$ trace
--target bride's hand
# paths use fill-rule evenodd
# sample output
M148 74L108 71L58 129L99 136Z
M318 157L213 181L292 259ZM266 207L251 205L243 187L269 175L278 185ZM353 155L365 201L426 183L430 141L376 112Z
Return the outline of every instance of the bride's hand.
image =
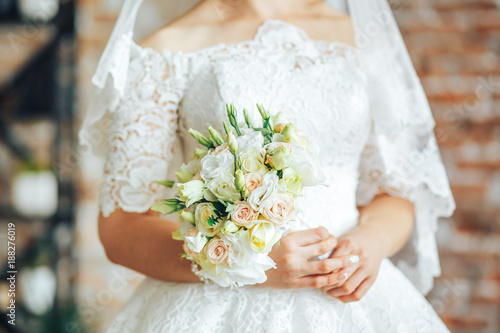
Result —
M337 240L334 236L329 234L325 228L320 227L313 229L293 232L281 238L280 243L275 245L269 255L276 262L277 268L268 270L266 273L268 280L261 285L277 288L285 288L289 289L304 288L320 288L324 286L330 285L334 282L327 274L335 270L352 265L349 261L350 256L348 252L345 255L318 261L311 261L307 260L326 253L333 249L337 244Z
M372 240L363 238L363 240L354 237L342 236L338 239L338 243L334 252L329 258L343 258L348 254L358 256L354 261L358 260L355 264L344 267L334 273L330 274L336 282L320 288L329 295L338 299L344 303L359 301L366 293L375 281L378 274L381 262L384 257L381 253L383 251L378 251L376 244L371 245Z

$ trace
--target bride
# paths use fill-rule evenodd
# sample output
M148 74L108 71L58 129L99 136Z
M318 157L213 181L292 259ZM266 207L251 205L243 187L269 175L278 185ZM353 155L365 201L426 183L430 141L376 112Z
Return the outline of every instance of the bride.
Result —
M142 0L126 0L120 17L94 77L95 91L80 137L83 145L92 146L94 153L105 158L99 225L100 238L109 260L147 275L107 332L449 332L423 295L432 287L433 277L439 275L440 269L434 235L439 217L452 215L454 204L433 133L434 122L427 101L386 0L232 0L204 0L138 44L133 38L135 19ZM157 215L148 208L168 195L153 181L174 178L172 172L189 158L197 143L186 132L190 127L201 131L210 125L218 129L225 117L225 103L234 103L238 110L248 109L256 122L260 117L254 103L259 103L272 112L281 111L318 145L328 184L309 190L303 198L303 215L310 228L287 234L270 254L278 268L267 271L267 281L261 285L227 288L199 281L187 260L179 260L183 243L171 239L178 223ZM175 0L162 0L171 7Z

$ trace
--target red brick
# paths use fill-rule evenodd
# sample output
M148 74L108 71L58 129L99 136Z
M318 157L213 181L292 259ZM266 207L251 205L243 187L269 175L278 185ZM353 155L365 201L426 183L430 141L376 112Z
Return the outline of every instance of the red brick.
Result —
M463 0L459 1L453 0L434 0L432 2L435 9L443 11L465 10L478 9L494 9L499 5L493 0Z
M487 279L498 281L500 278L500 254L482 254L456 253L444 250L439 251L442 273L439 280L451 280L459 278L467 278L468 280Z

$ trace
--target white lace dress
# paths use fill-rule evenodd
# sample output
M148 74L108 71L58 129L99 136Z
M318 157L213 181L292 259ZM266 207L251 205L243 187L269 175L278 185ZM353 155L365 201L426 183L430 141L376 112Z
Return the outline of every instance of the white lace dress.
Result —
M169 283L146 278L111 325L108 332L343 332L444 332L448 331L421 293L431 289L433 277L440 273L434 235L437 217L451 215L454 203L431 128L421 126L423 120L399 116L421 106L410 102L412 92L392 83L384 68L391 65L390 54L366 55L359 50L340 43L311 40L303 30L283 21L271 20L265 22L252 40L230 45L223 44L189 53L159 52L132 44L132 56L125 97L108 101L107 112L111 120L106 164L101 197L101 211L106 216L118 208L131 212L143 212L167 194L153 181L170 178L183 160L189 160L197 144L187 132L190 127L202 131L210 125L221 130L221 123L226 117L224 103L234 103L238 110L249 109L255 121L260 118L254 103L260 103L273 112L281 111L319 146L328 186L308 190L303 201L304 215L312 226L324 225L336 237L356 226L358 217L357 206L368 204L376 193L385 192L413 200L416 208L416 224L410 241L398 257L383 260L376 282L361 301L344 304L316 289L282 290L250 286L232 289L204 283Z

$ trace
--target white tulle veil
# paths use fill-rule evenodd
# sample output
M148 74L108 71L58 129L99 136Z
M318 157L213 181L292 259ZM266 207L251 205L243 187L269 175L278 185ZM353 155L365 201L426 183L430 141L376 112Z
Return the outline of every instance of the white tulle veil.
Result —
M429 164L441 165L440 159L433 133L434 121L422 86L418 78L387 0L325 0L330 6L351 16L355 33L357 47L364 56L373 60L390 58L389 64L385 59L384 74L391 78L391 82L406 92L401 107L380 108L373 115L375 126L381 142L389 142L393 134L408 124L408 134L411 150L410 163L413 168ZM150 24L146 5L155 0L125 0L118 20L100 61L92 81L94 89L89 108L79 135L83 150L98 156L103 156L105 147L106 125L104 121L107 109L101 106L123 95L126 84L130 58L131 47L142 37L186 12L200 0L161 0L155 2L160 6L162 19L156 24ZM433 178L418 174L407 174L400 177L406 185L409 179L420 189L409 196L416 202L416 209L422 212L416 215L416 225L412 239L404 250L399 254L400 258L393 259L421 291L426 292L432 287L433 277L441 274L434 235L438 216L451 215L454 205L444 170L439 170ZM383 161L397 159L406 146L394 144L382 156ZM386 166L387 171L396 174L406 165L399 163L393 167ZM239 0L219 0L224 4L235 5ZM160 16L159 12L151 11L155 16ZM140 37L135 31L141 27ZM374 101L383 105L385 101Z

